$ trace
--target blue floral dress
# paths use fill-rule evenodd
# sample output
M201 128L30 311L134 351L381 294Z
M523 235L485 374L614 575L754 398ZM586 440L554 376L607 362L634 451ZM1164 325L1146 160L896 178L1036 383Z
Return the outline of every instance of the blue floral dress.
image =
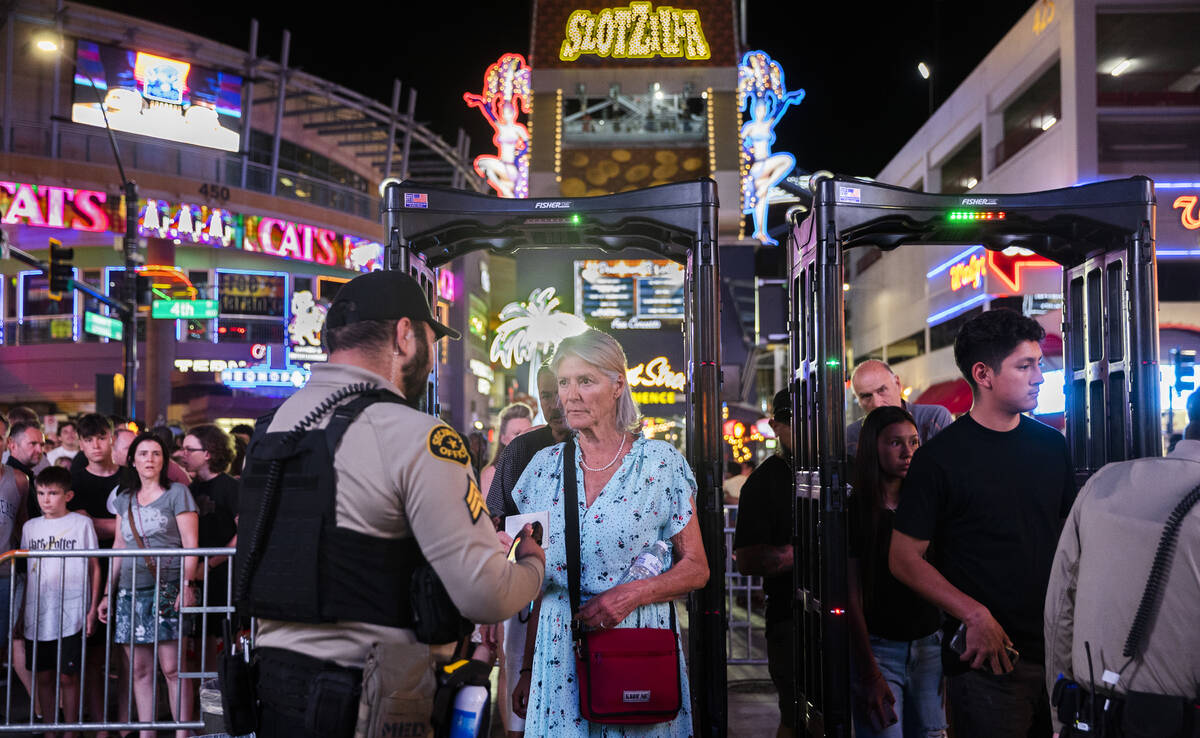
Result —
M532 736L593 736L684 737L693 735L689 684L681 647L680 656L682 708L674 721L650 725L594 725L581 718L570 627L571 615L565 546L562 477L563 443L542 450L533 458L513 489L513 497L522 514L549 510L549 528L545 542L546 575L531 676L530 702L527 710L525 733ZM691 520L696 481L684 457L667 442L639 438L590 508L586 507L582 468L576 453L581 552L581 604L615 585L639 553L659 540L669 542ZM637 607L618 627L669 628L671 615L666 602Z

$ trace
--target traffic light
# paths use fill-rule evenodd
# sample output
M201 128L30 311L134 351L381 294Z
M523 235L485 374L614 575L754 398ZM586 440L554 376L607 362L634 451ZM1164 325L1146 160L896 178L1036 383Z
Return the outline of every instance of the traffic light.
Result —
M73 288L72 282L73 276L73 268L71 262L73 258L73 248L64 248L59 240L49 239L50 250L49 267L49 297L54 300L60 300L63 292L71 292Z
M1172 349L1172 353L1175 373L1175 389L1180 395L1195 389L1195 374L1196 352Z

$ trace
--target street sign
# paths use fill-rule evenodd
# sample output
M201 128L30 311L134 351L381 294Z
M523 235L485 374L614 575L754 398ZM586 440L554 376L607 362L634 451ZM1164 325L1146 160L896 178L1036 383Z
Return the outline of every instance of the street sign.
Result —
M121 321L94 313L89 311L85 311L85 317L84 328L85 332L112 340L123 340L123 325Z
M203 320L216 318L218 313L218 304L216 300L210 299L200 300L153 300L152 305L152 318L161 319L188 319Z

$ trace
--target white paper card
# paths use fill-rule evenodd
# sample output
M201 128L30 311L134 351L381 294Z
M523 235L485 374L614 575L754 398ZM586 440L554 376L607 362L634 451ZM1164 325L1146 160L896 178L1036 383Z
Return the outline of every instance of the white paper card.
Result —
M545 540L546 531L548 531L549 514L548 510L525 514L510 515L505 518L505 532L510 536L515 537L526 524L530 524L536 521L541 522L543 533L543 544Z

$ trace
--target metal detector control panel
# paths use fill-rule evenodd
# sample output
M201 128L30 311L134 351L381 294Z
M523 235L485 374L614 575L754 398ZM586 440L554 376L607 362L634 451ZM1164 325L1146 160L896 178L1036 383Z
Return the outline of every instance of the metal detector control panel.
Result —
M991 249L1022 246L1067 266L1083 262L1087 254L1124 244L1128 234L1150 227L1155 207L1153 182L1143 176L1039 192L1008 194L942 194L918 192L877 182L841 177L819 181L813 207L835 213L838 237L844 248L868 245L889 249L908 243L980 243Z

